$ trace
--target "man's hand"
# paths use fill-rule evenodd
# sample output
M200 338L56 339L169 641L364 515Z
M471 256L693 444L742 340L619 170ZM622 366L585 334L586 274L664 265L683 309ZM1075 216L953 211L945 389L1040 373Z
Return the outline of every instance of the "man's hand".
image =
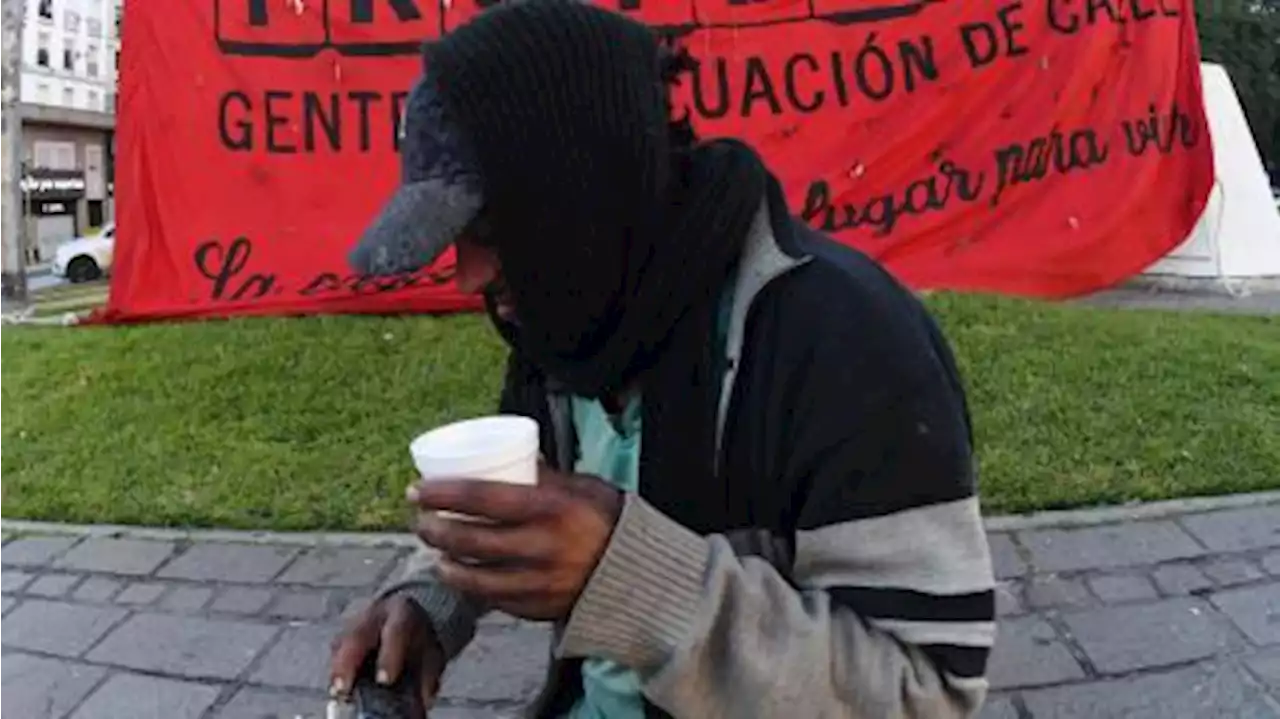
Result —
M431 480L411 486L408 497L421 510L417 524L417 535L444 554L435 569L443 583L509 614L532 620L557 620L569 614L606 547L622 507L622 493L596 477L560 473L545 467L539 469L539 485L525 486L476 480ZM447 519L436 514L439 509L491 520L487 522Z
M375 658L375 681L387 685L397 684L405 672L413 716L404 719L423 719L434 701L446 661L429 619L420 607L405 597L392 596L377 601L349 621L332 645L331 664L331 694L336 698L348 698L362 667L372 654Z

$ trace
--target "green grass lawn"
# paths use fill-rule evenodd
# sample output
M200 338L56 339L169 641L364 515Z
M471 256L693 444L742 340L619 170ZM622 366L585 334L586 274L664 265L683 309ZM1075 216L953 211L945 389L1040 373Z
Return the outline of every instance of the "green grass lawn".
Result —
M50 520L288 529L400 529L404 524L402 490L412 474L406 443L415 433L451 419L486 413L493 404L505 353L482 317L461 317L264 319L115 328L9 328L2 336L3 463L3 516ZM979 437L984 498L988 512L1006 512L1280 488L1280 319L1107 310L941 294L929 299L951 336L966 372Z

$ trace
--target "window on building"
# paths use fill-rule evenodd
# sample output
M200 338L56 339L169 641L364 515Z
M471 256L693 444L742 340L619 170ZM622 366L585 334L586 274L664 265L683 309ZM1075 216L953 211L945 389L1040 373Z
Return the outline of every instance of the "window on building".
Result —
M50 84L41 82L36 86L36 102L39 104L49 104L51 100L50 93Z
M118 94L111 92L106 95L104 111L108 113L115 113L117 108L116 109Z
M51 67L50 46L51 39L49 33L45 32L40 32L37 37L36 64L41 67L47 68Z
M86 19L86 33L91 37L102 37L103 29L102 21L97 18L91 17Z
M99 77L99 46L91 44L86 47L86 72L89 77Z
M64 170L73 170L78 169L75 144L71 142L62 142L56 143L57 148L55 169Z
M52 168L57 160L57 143L45 141L36 141L34 144L34 159L33 166L40 168Z
M94 111L101 111L101 107L99 101L99 92L92 90L87 90L87 105L89 110Z
M74 142L42 141L35 141L34 146L34 166L43 168L61 170L73 170L77 168L75 146Z
M62 89L62 105L69 108L74 106L75 102L74 93L74 88L67 86Z
M53 21L53 4L52 0L39 0L38 7L38 16L43 20Z
M63 69L70 72L75 72L76 61L75 42L73 38L64 38L63 51Z
M75 10L67 9L64 14L64 27L67 32L71 33L75 33L79 31L81 16Z

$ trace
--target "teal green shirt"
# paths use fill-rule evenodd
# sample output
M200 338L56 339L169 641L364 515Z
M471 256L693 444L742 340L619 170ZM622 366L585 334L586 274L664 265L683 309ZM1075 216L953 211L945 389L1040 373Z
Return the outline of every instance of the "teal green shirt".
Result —
M579 456L574 469L579 473L599 476L625 492L638 491L641 435L641 414L639 397L633 397L618 418L610 417L599 401L575 397L571 399L573 424L578 437ZM600 659L586 659L582 666L584 695L568 715L568 719L644 719L644 704L639 680L634 672L613 662Z
M639 396L632 396L620 416L611 418L599 401L575 397L571 399L573 423L578 440L578 459L574 468L577 473L595 475L626 492L637 492L639 487L639 462L641 447L641 401ZM639 678L635 672L611 661L600 659L586 659L582 665L583 696L564 719L644 719L644 702ZM721 299L717 324L717 343L724 345L732 303L732 284Z

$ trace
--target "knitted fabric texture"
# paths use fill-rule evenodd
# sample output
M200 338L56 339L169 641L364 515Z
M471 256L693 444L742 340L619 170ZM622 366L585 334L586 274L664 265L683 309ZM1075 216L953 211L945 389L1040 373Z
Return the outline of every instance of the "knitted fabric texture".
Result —
M486 196L486 219L521 321L520 346L534 361L580 394L597 395L618 390L651 367L669 340L678 319L717 293L763 194L763 167L747 148L705 148L682 162L672 147L667 85L662 75L659 40L650 29L616 13L573 0L525 0L490 9L425 49L425 61L442 99L474 149ZM696 187L680 166L702 176Z

